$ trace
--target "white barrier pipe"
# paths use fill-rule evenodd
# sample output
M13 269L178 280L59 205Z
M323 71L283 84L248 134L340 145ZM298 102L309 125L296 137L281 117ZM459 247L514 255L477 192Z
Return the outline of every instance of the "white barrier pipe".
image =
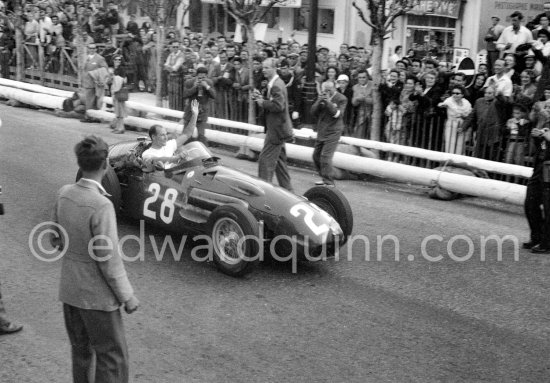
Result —
M62 97L67 98L71 97L75 92L68 91L52 88L48 88L40 85L22 82L12 80L3 78L0 78L0 87L2 86L14 88L27 91L38 93L46 94L58 97Z
M464 165L492 172L528 178L532 175L533 169L529 167L486 160L474 157L435 151L419 148L368 140L349 137L341 137L340 142L351 145L367 147L367 148L391 152L414 157L422 158L434 161L443 162L450 162Z
M173 133L181 134L183 130L183 126L179 123L163 120L152 120L133 116L129 116L124 119L125 124L131 126L138 128L138 129L148 131L151 126L156 124L164 127L168 132ZM116 118L114 114L109 112L98 110L87 110L87 115L91 117L100 119L104 121L110 122Z
M45 108L52 109L62 109L63 103L66 98L51 95L47 95L40 93L36 93L10 87L0 87L0 97L11 99L24 103Z
M380 160L336 152L334 157L333 166L352 171L405 182L410 182L427 186L432 186L436 184L449 191L522 205L525 199L526 187L522 185L444 172ZM239 135L218 131L206 130L206 137L210 140L235 146L246 145L253 150L260 151L263 146L263 139L259 138ZM290 144L286 144L286 151L289 158L297 159L303 161L312 161L313 148Z
M148 112L156 114L175 118L182 119L184 114L182 111L175 110L167 108L158 107L140 103L128 100L126 103L126 107L139 111ZM112 97L104 97L103 100L106 103L111 105L113 104ZM130 98L132 97L130 92Z
M486 160L467 156L435 151L419 148L387 143L376 141L342 136L339 142L346 144L384 151L387 151L403 155L421 158L444 163L448 161L452 163L460 164L475 168L497 173L528 178L532 175L533 169L529 167ZM213 118L209 118L207 123L228 127L243 129L250 131L263 133L265 128L255 125ZM305 138L316 139L316 133L311 130L304 132L300 130L294 130L295 135Z
M3 78L0 78L0 95L1 93L1 88L5 87L14 89L58 97L69 98L73 97L75 91L68 91L45 87L40 85L16 81ZM155 114L181 119L183 118L183 112L167 108L163 108L140 103L131 101L126 101L126 107L140 111L155 113ZM112 97L104 97L103 101L108 104L112 104Z

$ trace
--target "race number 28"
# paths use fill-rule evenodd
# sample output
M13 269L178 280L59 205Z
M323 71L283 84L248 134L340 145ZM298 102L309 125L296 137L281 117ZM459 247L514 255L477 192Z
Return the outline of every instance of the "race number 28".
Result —
M175 210L175 202L177 198L178 194L177 190L173 188L169 188L165 191L163 200L160 206L159 213L160 218L164 223L168 224L172 222ZM151 183L148 188L148 191L153 194L145 200L144 205L144 210L143 212L144 216L156 220L157 218L157 213L149 207L158 200L160 194L161 186L157 183Z

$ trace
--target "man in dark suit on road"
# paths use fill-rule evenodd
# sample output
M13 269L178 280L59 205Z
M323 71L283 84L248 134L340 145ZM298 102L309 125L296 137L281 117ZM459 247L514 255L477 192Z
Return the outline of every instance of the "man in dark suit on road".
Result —
M347 104L347 98L342 94L337 91L333 82L327 81L322 84L322 92L313 105L311 111L312 115L316 118L317 137L313 154L313 161L322 179L315 184L320 185L327 185L334 186L332 160L338 144L341 135L344 129L344 123L343 119Z
M279 185L288 190L292 191L292 188L286 162L286 156L285 143L293 141L293 131L288 109L288 98L285 83L278 76L276 70L276 60L272 58L268 58L262 62L262 68L264 75L268 81L266 99L263 98L260 91L256 89L253 94L253 98L264 111L265 115L265 126L266 136L264 142L264 146L259 157L259 177L271 183L271 181L275 172Z

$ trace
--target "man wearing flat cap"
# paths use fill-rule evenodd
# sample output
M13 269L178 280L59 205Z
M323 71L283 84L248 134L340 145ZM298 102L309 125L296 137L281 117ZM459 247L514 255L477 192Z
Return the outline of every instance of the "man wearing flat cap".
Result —
M503 25L499 24L500 18L497 16L491 16L492 26L489 28L484 40L487 42L487 53L488 51L487 60L488 68L491 74L493 67L494 61L498 58L500 53L496 46L496 42L504 29Z

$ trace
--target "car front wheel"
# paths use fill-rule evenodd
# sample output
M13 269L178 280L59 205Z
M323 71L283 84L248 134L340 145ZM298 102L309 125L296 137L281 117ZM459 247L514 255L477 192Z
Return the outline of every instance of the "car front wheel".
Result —
M344 236L340 241L340 245L344 245L347 241L353 230L353 215L351 207L347 199L342 192L333 187L321 186L316 186L306 191L304 195L309 201L313 203L333 217L337 221L341 228Z
M262 238L259 238L259 226L257 221L253 215L244 207L237 205L225 205L217 208L213 211L209 219L213 250L214 261L219 270L224 273L231 276L238 277L243 276L251 272L256 266L259 261Z

